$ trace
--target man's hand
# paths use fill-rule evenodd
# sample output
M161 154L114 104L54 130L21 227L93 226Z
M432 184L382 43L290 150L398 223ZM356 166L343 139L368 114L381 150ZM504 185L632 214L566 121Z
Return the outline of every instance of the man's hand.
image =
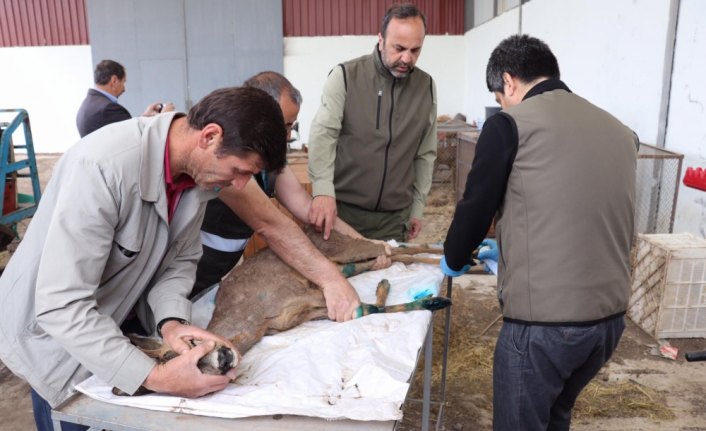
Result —
M489 259L493 260L497 262L499 257L499 249L496 240L486 238L481 242L479 246L478 259L483 260Z
M391 246L387 242L380 240L368 240L372 242L383 245L385 250L385 254L377 257L374 265L372 266L371 270L377 270L387 268L392 265L392 261L390 257L392 253Z
M360 300L357 293L352 286L347 280L343 279L343 282L339 284L329 284L323 287L323 291L327 307L329 319L339 322L347 321L356 317L356 310L360 304Z
M446 262L445 256L442 256L440 263L440 269L446 276L451 277L458 277L466 273L470 268L469 263L459 270L454 270L449 267Z
M422 229L422 224L420 219L415 218L411 218L408 223L407 239L409 240L414 239L418 236Z
M146 110L143 112L142 116L147 116L147 117L156 115L160 113L166 112L170 112L175 110L175 105L170 102L166 103L156 102L147 106Z
M202 373L197 366L198 360L216 347L214 341L208 341L193 348L163 364L155 366L143 383L144 387L155 392L190 398L196 398L225 388L235 375L234 369L222 376L208 375Z
M331 196L321 195L314 197L309 212L309 223L315 227L317 231L321 232L323 230L324 239L328 240L337 215L336 202L335 198Z
M162 338L173 350L181 355L189 351L192 347L190 340L200 340L204 342L210 341L223 343L235 351L237 351L235 347L226 339L217 335L195 326L183 324L175 320L170 320L163 324L161 330Z

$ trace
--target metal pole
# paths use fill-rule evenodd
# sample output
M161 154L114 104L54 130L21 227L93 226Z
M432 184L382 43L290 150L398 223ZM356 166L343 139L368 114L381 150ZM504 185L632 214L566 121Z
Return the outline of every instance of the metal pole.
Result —
M445 324L444 339L441 376L441 385L440 394L441 392L440 406L437 418L436 429L438 431L443 420L443 411L445 407L445 397L446 383L447 367L448 349L450 336L451 310L452 306L446 307ZM453 277L447 275L447 290L446 294L447 298L452 299L452 281Z
M658 121L658 132L656 146L664 149L666 145L666 135L668 126L670 98L671 94L672 81L674 70L674 61L676 41L680 4L681 0L671 0L669 8L669 13L667 27L667 37L665 46L662 93L660 103L660 111Z
M432 319L428 331L425 344L425 352L424 359L425 357L424 378L423 396L422 413L422 431L429 431L430 408L431 398L432 358L433 336L433 319L434 315L432 313Z

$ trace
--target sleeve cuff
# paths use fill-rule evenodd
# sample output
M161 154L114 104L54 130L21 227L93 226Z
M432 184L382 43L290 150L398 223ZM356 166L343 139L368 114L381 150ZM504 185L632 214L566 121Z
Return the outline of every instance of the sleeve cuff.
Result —
M154 322L161 325L164 320L171 319L182 320L188 322L191 320L191 303L188 299L179 297L181 298L176 299L174 298L160 305L158 310L154 310Z
M179 318L173 317L169 317L162 319L157 325L157 333L160 337L162 336L161 331L162 326L167 322L170 321L177 321L182 324L184 325L188 325L191 323L187 321L187 320Z
M424 205L416 201L414 201L412 205L411 211L410 214L410 218L416 218L420 220L422 219L423 215L423 211Z
M121 367L111 380L109 384L129 394L134 394L144 382L156 364L156 361L146 355L135 346L132 351L128 356Z
M314 197L322 195L334 197L335 199L335 189L333 183L322 183L320 182L312 184L312 196Z

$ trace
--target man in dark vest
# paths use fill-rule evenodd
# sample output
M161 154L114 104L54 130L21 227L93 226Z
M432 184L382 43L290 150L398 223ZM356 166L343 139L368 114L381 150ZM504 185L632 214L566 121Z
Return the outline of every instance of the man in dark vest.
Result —
M309 171L314 199L309 215L310 222L328 233L337 215L367 238L404 241L415 238L422 229L421 219L426 197L430 189L437 145L436 128L436 93L433 78L415 66L422 49L426 28L424 15L413 4L398 4L391 7L384 16L378 42L371 54L340 64L331 71L324 85L321 105L312 123L309 142Z
M95 89L89 89L87 95L79 109L76 119L77 126L80 136L82 137L108 124L126 120L131 118L130 112L118 103L118 98L125 90L127 76L124 66L112 60L102 60L96 67L94 71L94 77ZM169 112L175 109L174 105L170 103L164 104L157 102L148 106L142 116L152 116L162 112Z
M252 204L250 194L234 189L223 189L218 198L209 201L201 229L201 238L203 246L203 254L199 262L194 287L191 293L192 299L222 279L238 262L248 241L253 234L253 229L236 212L243 214L246 207L255 208L260 215L249 223L271 232L272 222L267 221L264 208L270 205L261 206ZM285 166L281 172L269 171L262 171L253 176L250 186L254 188L259 187L267 197L275 197L298 220L304 223L308 222L308 213L312 198L300 183L290 166ZM289 80L277 72L266 71L257 74L245 81L244 86L256 88L264 91L277 101L282 111L289 140L293 126L296 122L302 101L301 93L293 86ZM334 223L334 229L353 238L362 238L362 236L339 218ZM389 267L389 259L381 258L375 268Z
M622 333L630 290L630 251L634 229L635 173L639 142L637 136L616 118L575 94L561 81L557 59L544 42L526 35L505 38L494 50L487 66L487 85L503 110L485 121L462 199L458 204L445 241L442 268L447 275L457 276L485 235L495 214L499 249L498 295L504 319L494 355L494 430L569 430L574 400L614 352Z

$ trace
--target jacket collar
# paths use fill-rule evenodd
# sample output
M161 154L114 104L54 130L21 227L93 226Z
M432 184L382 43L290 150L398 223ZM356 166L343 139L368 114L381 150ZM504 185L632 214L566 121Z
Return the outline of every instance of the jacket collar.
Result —
M152 117L139 117L138 122L141 135L142 153L140 163L139 183L140 195L144 201L157 203L157 209L163 219L167 221L167 207L165 173L165 167L164 163L166 144L170 126L175 119L185 117L185 113L170 112ZM197 186L184 194L182 200L193 192L197 193L199 202L203 202L217 197L217 192L210 190L204 190Z
M94 96L101 97L105 98L114 103L118 103L118 98L109 94L98 89L92 88L91 87L88 91L87 95L90 96Z
M527 92L523 98L523 101L529 98L547 91L551 91L559 89L565 90L571 92L567 85L562 81L558 79L548 79L538 83Z
M165 183L164 174L165 176L164 162L166 143L170 126L175 119L185 116L183 113L171 112L151 117L139 117L139 125L141 134L142 154L140 164L140 195L143 200L151 202L156 202L161 196L164 197Z

